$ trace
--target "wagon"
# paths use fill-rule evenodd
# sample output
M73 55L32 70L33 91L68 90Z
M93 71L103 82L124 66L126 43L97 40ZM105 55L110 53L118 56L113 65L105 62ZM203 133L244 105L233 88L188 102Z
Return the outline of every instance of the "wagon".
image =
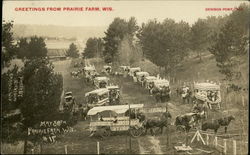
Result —
M109 78L107 77L95 77L94 80L94 85L98 88L105 88L109 83Z
M86 102L87 106L91 108L97 106L109 105L109 90L106 88L99 88L101 89L97 89L92 91L85 94Z
M106 87L109 91L109 104L111 105L115 105L120 104L120 93L119 86L115 85L111 85Z
M145 79L145 78L149 76L149 73L147 72L136 72L136 74L137 82L141 84L143 86Z
M87 81L89 81L93 80L93 77L97 75L97 72L94 66L85 66L84 69L85 79L86 77Z
M103 66L103 72L109 74L111 73L112 69L112 67L107 65Z
M144 129L142 123L140 123L138 119L130 119L129 117L125 116L125 113L131 109L139 109L143 108L144 104L134 104L130 105L123 105L109 106L105 106L95 107L89 110L87 115L90 117L90 123L89 127L91 135L92 135L101 130L101 136L105 137L106 136L110 136L113 132L124 131L129 131L130 134L134 137L139 137L144 131ZM117 121L118 122L114 122L115 116Z
M220 109L221 105L220 106L221 102L220 85L213 83L205 82L203 83L194 83L194 93L195 99L204 103L207 102L208 105L210 109L216 108L217 106L217 109Z
M154 80L158 79L154 76L148 76L146 77L145 78L145 88L149 90L153 88L154 84Z
M136 72L140 72L141 70L141 68L139 67L132 67L134 68L130 68L129 71L129 75L133 77L134 76L136 76Z

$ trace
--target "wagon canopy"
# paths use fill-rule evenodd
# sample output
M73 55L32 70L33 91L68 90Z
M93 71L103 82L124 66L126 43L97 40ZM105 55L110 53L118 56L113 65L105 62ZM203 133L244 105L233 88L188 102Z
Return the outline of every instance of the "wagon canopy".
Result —
M146 79L144 80L149 81L155 80L158 79L154 76L148 76L144 78Z
M113 89L119 89L119 86L115 85L113 85L105 87L110 90Z
M167 86L168 88L169 84L169 81L165 79L161 79L157 80L154 80L154 83L156 87L158 87Z
M109 81L109 78L107 77L95 77L95 80L100 81Z
M139 76L149 76L149 73L147 72L137 72L136 75Z
M93 66L87 66L83 68L85 69L84 70L88 71L95 70L95 67Z
M97 89L92 91L85 94L85 97L90 95L91 94L103 95L104 94L109 92L109 90L105 88L99 88L101 89Z
M203 90L209 90L213 91L216 90L220 90L220 86L216 84L212 83L195 83L194 85L194 89Z
M88 115L96 115L98 113L105 111L112 111L118 114L120 114L125 113L128 109L129 111L129 105L117 105L113 106L103 106L95 107L89 110L87 114ZM131 104L130 107L131 109L142 108L143 108L144 105L142 104Z
M132 67L134 68L130 68L130 72L132 73L136 71L141 71L141 68L139 67Z
M107 65L106 65L102 67L105 69L110 68L112 67Z

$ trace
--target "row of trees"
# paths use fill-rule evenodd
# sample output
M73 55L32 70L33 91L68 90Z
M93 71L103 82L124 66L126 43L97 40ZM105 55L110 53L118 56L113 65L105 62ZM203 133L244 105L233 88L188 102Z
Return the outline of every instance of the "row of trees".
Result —
M217 17L213 16L210 16L205 19L199 19L191 26L184 21L176 22L172 19L166 19L162 22L160 22L155 19L142 24L141 27L138 26L134 17L131 18L127 21L120 18L115 18L108 28L103 39L103 50L97 50L97 40L102 43L101 38L90 38L87 42L85 50L87 57L95 57L96 50L102 53L107 63L119 61L128 62L135 62L132 58L136 58L136 61L139 61L138 57L141 53L137 51L142 51L142 55L157 65L165 68L166 73L171 73L176 70L177 66L182 63L185 57L190 54L190 51L194 51L202 62L202 52L210 52L215 56L217 64L222 74L224 74L227 80L232 80L240 77L239 68L239 64L246 60L249 35L248 36L249 28L249 5L243 3L243 4L239 6L242 9L233 11L230 15Z

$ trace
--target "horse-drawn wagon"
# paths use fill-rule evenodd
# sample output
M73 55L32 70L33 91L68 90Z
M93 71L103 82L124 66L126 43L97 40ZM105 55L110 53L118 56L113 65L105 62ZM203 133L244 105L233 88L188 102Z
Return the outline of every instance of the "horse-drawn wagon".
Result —
M109 91L109 104L111 105L115 105L120 104L120 93L119 86L115 85L111 85L106 87Z
M195 99L199 102L207 103L209 108L212 109L216 107L218 108L216 109L220 109L221 99L220 89L220 85L213 83L206 82L202 83L194 83L194 93Z
M110 104L109 103L109 90L106 88L99 88L101 89L97 89L87 93L85 95L87 106L91 108L97 106L101 106Z
M107 77L95 77L94 80L94 85L98 88L105 88L109 83L109 78Z
M150 90L151 94L154 94L156 98L157 101L161 100L163 103L166 99L167 101L170 100L170 96L171 92L170 90L169 81L165 79L158 79L153 81L154 83L154 87Z
M205 115L204 111L199 113L192 112L180 115L177 116L175 121L176 129L179 131L184 131L189 132L190 129L195 128L199 128L199 127L201 124L201 120L204 119L205 119Z
M105 106L95 107L89 110L87 115L90 117L90 123L89 127L91 135L90 136L95 135L93 134L100 133L101 137L110 136L113 132L122 131L129 131L129 132L133 137L137 137L141 135L144 131L144 129L142 123L137 118L133 119L132 119L124 114L131 109L139 109L143 108L144 104L134 104L130 105L125 105Z
M130 68L129 71L129 75L132 77L136 77L136 72L140 72L141 70L141 68L139 67L132 67L134 68Z
M85 77L87 81L89 81L93 80L94 77L98 74L94 66L85 66L83 70L84 70Z
M149 76L145 77L145 85L144 83L145 88L149 90L150 91L154 86L154 80L157 80L157 77L153 76Z
M137 83L138 82L139 83L143 86L145 79L145 78L149 76L149 73L147 72L143 72L139 71L141 72L136 72Z
M104 66L103 67L102 73L103 72L107 74L110 74L112 70L112 67L107 65L106 65Z

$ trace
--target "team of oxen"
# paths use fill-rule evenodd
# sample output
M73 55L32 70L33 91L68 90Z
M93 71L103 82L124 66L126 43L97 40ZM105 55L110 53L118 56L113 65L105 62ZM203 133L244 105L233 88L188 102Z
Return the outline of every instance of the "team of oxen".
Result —
M131 119L138 118L143 125L146 130L145 134L149 128L152 134L154 134L154 128L158 127L162 133L164 127L168 127L174 124L177 130L182 130L188 132L193 128L197 129L200 128L205 131L208 129L212 129L216 133L221 126L225 126L225 133L227 132L227 128L231 121L236 118L233 116L223 117L218 119L214 119L211 121L206 120L207 116L206 114L208 109L206 105L198 106L196 99L192 93L189 86L185 86L176 89L176 94L182 98L184 103L194 103L193 109L190 113L182 114L177 116L174 123L171 123L172 116L167 109L162 115L160 119L147 119L143 113L136 113L132 111L129 116ZM170 100L171 90L170 91L169 80L163 79L158 76L150 76L149 73L141 71L141 68L137 67L130 68L129 66L121 66L119 71L113 72L111 66L105 66L101 73L105 73L107 75L112 75L117 76L121 75L126 76L131 76L134 81L138 83L143 87L148 89L149 94L154 96L157 102L166 102ZM85 74L85 78L86 82L93 83L95 78L101 75L96 71L94 66L85 66L84 69L79 69L81 70L71 72L72 77L78 77L81 73ZM84 112L87 113L87 111Z

